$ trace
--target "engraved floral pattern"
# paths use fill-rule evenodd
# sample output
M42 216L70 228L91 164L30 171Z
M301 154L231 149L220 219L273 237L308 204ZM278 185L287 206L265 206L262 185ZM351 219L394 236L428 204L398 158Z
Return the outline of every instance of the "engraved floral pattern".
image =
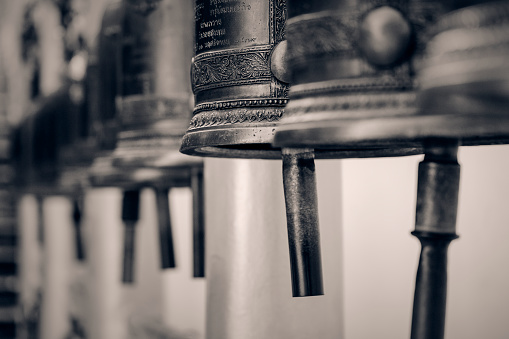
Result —
M195 92L209 88L231 86L243 81L246 82L252 82L258 80L270 80L271 74L269 63L269 51L259 51L257 52L248 52L235 54L231 53L224 55L216 55L208 58L204 58L194 62L192 68L191 75L194 93Z
M284 109L273 109L240 109L224 111L212 111L196 114L192 119L190 125L189 130L206 127L226 125L241 123L258 123L263 122L267 123L279 121L283 115Z
M274 19L275 33L274 31L275 37L275 42L277 43L285 39L285 26L287 15L287 7L286 0L275 0L275 15Z
M353 42L355 38L355 28L356 24L346 17L336 16L318 16L312 19L295 21L287 25L286 34L291 37L290 41L299 41L307 43L289 44L288 50L290 62L296 62L303 61L308 57L320 57L324 55L352 55L356 53ZM350 16L355 18L355 15Z
M228 109L250 107L264 107L268 106L279 107L284 107L288 103L288 99L276 98L265 98L261 99L248 99L242 100L224 101L208 103L199 104L195 106L194 113L195 114L202 111L224 109Z

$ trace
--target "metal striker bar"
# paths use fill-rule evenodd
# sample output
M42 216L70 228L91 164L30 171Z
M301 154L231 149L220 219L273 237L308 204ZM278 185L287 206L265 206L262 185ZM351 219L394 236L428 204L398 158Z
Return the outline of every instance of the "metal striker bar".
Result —
M445 326L447 279L447 252L450 242L457 237L456 230L456 221L460 175L460 166L457 161L458 142L443 142L426 148L424 160L419 164L416 217L415 231L411 233L421 241L421 251L416 280L411 331L411 339L444 339Z
M134 282L134 266L135 244L135 227L139 217L139 208L140 190L126 190L123 195L122 210L122 219L124 223L124 250L123 263L122 282L127 284Z
M283 149L283 178L285 197L290 258L293 297L323 295L323 287L319 228L314 156L313 151L305 149Z

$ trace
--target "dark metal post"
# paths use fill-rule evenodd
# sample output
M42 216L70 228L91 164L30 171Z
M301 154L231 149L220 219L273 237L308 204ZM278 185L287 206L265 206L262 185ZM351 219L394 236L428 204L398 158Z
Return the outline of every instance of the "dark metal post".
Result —
M124 237L124 249L123 262L122 283L134 283L134 263L135 241L135 227L139 217L139 202L140 190L124 190L122 209L122 219L124 223L125 230Z
M322 269L321 264L320 238L318 220L317 195L315 173L314 154L311 150L295 149L283 149L283 177L286 207L288 233L291 267L293 297L323 295Z
M44 245L44 197L42 196L36 196L37 209L38 213L37 233L37 237L40 245Z
M457 161L458 143L449 143L437 146L427 147L424 160L419 164L416 221L415 231L411 233L420 240L422 247L416 281L411 332L411 339L444 339L447 281L447 250L450 242L457 237L456 232L456 220L460 174L460 166Z
M85 250L84 248L81 223L82 219L82 215L80 205L77 199L74 199L73 206L73 217L75 232L76 259L79 261L85 261L86 256L85 255Z
M161 268L164 269L176 267L171 221L171 217L169 203L169 188L163 188L155 187L157 209L158 213L159 234L160 242Z
M199 278L205 276L205 225L204 210L205 206L204 201L204 196L203 167L194 167L190 170L192 171L191 180L191 187L193 195L193 277Z

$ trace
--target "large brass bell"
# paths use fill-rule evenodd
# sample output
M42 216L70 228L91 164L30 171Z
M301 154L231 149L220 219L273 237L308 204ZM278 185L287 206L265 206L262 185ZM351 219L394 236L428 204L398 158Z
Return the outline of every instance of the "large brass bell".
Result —
M192 120L182 142L181 151L186 154L208 156L242 158L280 158L280 151L270 147L276 125L283 114L283 109L287 102L288 80L284 62L286 45L284 29L286 18L286 0L270 0L235 3L216 1L196 0L195 5L195 54L191 68L191 81L195 99L195 106Z

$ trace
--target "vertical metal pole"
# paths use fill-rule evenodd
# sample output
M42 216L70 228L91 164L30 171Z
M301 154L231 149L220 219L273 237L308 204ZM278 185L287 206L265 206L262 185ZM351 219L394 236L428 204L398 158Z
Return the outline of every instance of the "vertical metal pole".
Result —
M81 210L80 205L77 199L74 199L73 206L73 217L75 232L76 259L79 261L85 261L85 251L83 242L82 231L82 214Z
M192 167L191 186L193 197L193 272L193 277L205 277L205 226L204 211L205 207L204 202L204 192L203 171L203 167Z
M169 188L163 188L155 187L157 209L158 213L158 218L160 245L161 267L163 269L172 268L176 268L173 239L169 201Z
M37 237L40 245L43 246L44 244L44 197L39 195L37 197L36 195L37 209L38 214L37 233Z
M123 263L122 282L127 284L128 283L134 283L134 266L135 244L135 227L139 217L139 208L140 190L124 190L122 209L122 219L124 223L124 248Z
M315 171L314 154L312 150L292 149L283 149L283 176L287 221L293 296L298 297L323 295L323 287L320 242Z
M411 233L420 240L422 246L416 282L413 311L411 335L411 339L444 339L445 326L447 279L447 250L451 241L456 238L456 220L460 175L460 166L457 161L458 142L446 142L426 148L424 160L419 164L417 201L416 222L415 231Z

